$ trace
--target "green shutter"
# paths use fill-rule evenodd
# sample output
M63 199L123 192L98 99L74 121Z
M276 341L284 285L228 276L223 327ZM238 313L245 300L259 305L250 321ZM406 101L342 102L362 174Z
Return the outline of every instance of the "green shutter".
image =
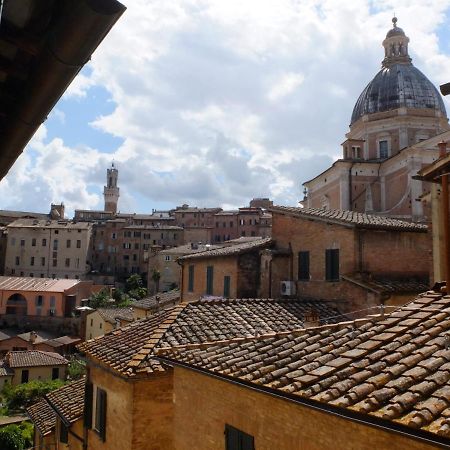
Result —
M224 291L223 295L225 298L229 298L230 297L230 293L231 277L229 276L224 276Z
M298 279L301 280L305 281L309 281L310 277L310 255L309 251L300 251L298 254Z
M92 383L88 382L87 382L85 386L85 397L84 418L84 424L85 428L92 428L92 413L93 391L93 387Z
M206 280L206 294L209 295L213 295L213 266L209 266L207 267Z

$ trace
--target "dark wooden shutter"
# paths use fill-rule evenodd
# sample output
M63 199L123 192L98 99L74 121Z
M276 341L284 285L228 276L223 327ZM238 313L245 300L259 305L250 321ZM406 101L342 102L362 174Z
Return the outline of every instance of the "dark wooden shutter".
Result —
M213 266L207 266L206 281L206 294L209 295L213 295Z
M330 249L326 249L326 255L325 267L326 275L325 277L327 281L331 281L332 263L331 258L332 258Z
M298 254L298 279L304 281L309 281L310 277L310 255L309 251L300 251Z
M326 281L339 281L339 249L326 249Z
M333 250L332 251L332 274L333 280L338 281L339 279L339 249L335 249Z
M84 416L84 426L87 428L92 428L92 413L93 391L93 387L92 383L88 382L87 382L85 386L85 395Z
M254 437L238 429L226 424L225 427L225 450L254 450Z
M68 443L68 429L61 421L60 423L60 442L63 443Z
M106 418L107 400L107 396L106 391L102 390L100 392L99 399L99 403L101 403L97 406L100 408L100 414L99 433L103 441L107 440L106 439Z
M223 294L225 298L229 298L230 296L230 291L231 277L229 276L224 276L224 294Z

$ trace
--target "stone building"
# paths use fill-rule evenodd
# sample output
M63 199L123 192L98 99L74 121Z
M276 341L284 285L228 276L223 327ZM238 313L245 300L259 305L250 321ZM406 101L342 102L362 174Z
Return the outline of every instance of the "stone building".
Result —
M118 176L118 171L115 167L113 162L111 168L107 168L107 182L104 188L104 200L105 202L104 211L113 213L114 215L117 211L118 201L119 197Z
M448 415L449 378L448 367L449 346L448 329L448 313L450 298L434 292L429 292L389 315L380 314L361 320L289 332L268 333L239 339L227 337L220 342L190 344L156 349L156 355L165 367L174 367L173 382L174 399L173 412L174 447L178 450L240 449L244 450L263 449L291 450L296 449L338 450L357 449L427 450L448 447L450 443L450 425Z
M83 279L90 268L88 253L91 237L92 225L88 223L82 223L65 220L19 219L7 225L7 245L5 261L5 275L53 278Z
M412 178L418 170L438 158L437 144L441 139L448 140L450 136L448 120L443 100L435 87L412 63L408 53L409 39L401 28L397 27L397 19L393 18L393 27L387 34L383 43L385 54L381 69L363 91L355 104L351 119L350 129L343 144L343 157L326 170L304 184L307 189L307 198L303 201L306 207L338 209L382 214L417 221L423 220L427 213L419 199L423 192L429 189L427 183Z
M273 239L275 243L273 251L266 250L261 257L261 295L273 297L286 296L298 296L302 298L317 298L340 301L342 310L354 311L384 304L389 305L402 304L428 288L431 244L426 225L350 211L281 207L271 208L273 216Z

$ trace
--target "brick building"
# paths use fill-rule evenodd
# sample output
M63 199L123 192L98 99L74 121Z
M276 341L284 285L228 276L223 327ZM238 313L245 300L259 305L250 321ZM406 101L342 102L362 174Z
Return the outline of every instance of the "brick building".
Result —
M83 223L66 220L19 219L7 225L7 244L5 260L5 275L47 278L60 278L83 279L90 269L88 254L91 238L92 225L88 223Z
M450 299L430 291L389 315L380 315L361 320L286 333L274 333L247 338L226 338L220 343L201 343L156 350L161 363L174 367L173 388L175 400L173 413L174 449L270 449L289 450L301 448L327 450L367 449L420 450L448 447L450 443L450 425L448 415L449 375L448 368L448 311Z
M422 221L428 214L419 199L429 188L428 183L413 179L418 170L438 158L437 143L443 139L447 141L450 135L447 115L443 101L435 86L412 64L408 52L409 39L401 28L397 27L395 18L393 28L388 32L383 44L385 52L382 68L360 95L353 110L349 132L343 144L343 157L333 163L331 167L304 184L307 189L307 197L304 202L306 207L351 210L362 212L375 212L410 220Z
M219 248L215 248L182 256L178 260L182 267L181 280L181 301L197 300L204 296L211 296L227 298L258 298L260 283L261 250L270 247L272 243L271 238L261 239L242 238L230 243L226 246Z
M112 275L119 279L125 279L131 274L136 273L141 274L146 281L147 275L149 254L154 248L162 249L179 245L183 242L184 230L180 227L168 225L151 226L147 225L132 225L125 219L113 219L94 225L91 255L92 270L101 275Z
M383 304L401 304L428 286L431 244L426 225L407 222L399 220L349 211L282 207L273 207L273 239L275 243L274 252L266 251L261 258L262 268L261 296L297 295L301 297L339 300L345 303L347 309L353 311Z

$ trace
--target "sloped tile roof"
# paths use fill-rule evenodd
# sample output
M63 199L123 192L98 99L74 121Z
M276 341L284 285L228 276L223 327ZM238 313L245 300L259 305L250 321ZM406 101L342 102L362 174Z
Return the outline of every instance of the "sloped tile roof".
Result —
M31 367L36 366L46 366L67 365L68 361L63 357L57 353L40 351L36 350L26 350L24 351L11 351L7 353L6 360L7 363L10 368Z
M288 394L313 400L392 422L416 429L420 429L450 438L450 297L430 292L420 296L414 301L396 310L390 315L374 317L368 321L326 326L294 332L268 335L256 338L240 339L219 343L157 350L157 354L172 363L181 363L227 377L244 380L256 386L274 389L281 396Z
M193 344L216 341L238 337L251 336L264 333L285 331L302 328L305 315L312 310L316 311L323 320L336 321L340 318L339 311L332 307L328 303L291 299L274 300L270 299L238 299L228 300L201 301L181 304L140 320L79 345L78 349L123 375L130 376L164 370L160 363L154 358L154 349L158 347L169 347L175 345Z
M279 206L274 206L269 209L275 213L283 213L300 217L324 221L334 223L353 226L363 228L367 228L391 230L403 231L426 232L428 227L424 224L414 223L401 220L385 216L381 216L373 214L368 214L345 210L306 208Z
M399 280L381 279L362 280L355 276L351 276L343 275L342 278L353 283L366 288L370 290L382 293L418 293L426 291L429 287L429 283L424 280L410 279Z
M56 415L54 411L48 403L44 399L40 399L38 402L26 408L26 411L31 420L38 430L41 435L43 436L47 435L53 431L56 425Z
M212 249L183 256L177 259L180 261L203 258L237 255L249 251L261 248L270 246L272 242L272 238L265 238L245 242L237 244L230 242L230 245L219 248Z
M66 425L69 425L82 417L84 410L84 402L85 378L81 378L81 379L65 385L60 388L48 393L45 397L50 406L56 411Z
M174 305L180 301L180 290L172 290L167 292L161 293L138 300L137 300L132 303L132 307L148 310L153 310L157 311L161 308L164 308L170 305Z
M124 307L122 308L98 308L97 311L104 320L114 325L116 323L116 319L119 319L132 322L134 318L133 315L133 311L131 307Z

